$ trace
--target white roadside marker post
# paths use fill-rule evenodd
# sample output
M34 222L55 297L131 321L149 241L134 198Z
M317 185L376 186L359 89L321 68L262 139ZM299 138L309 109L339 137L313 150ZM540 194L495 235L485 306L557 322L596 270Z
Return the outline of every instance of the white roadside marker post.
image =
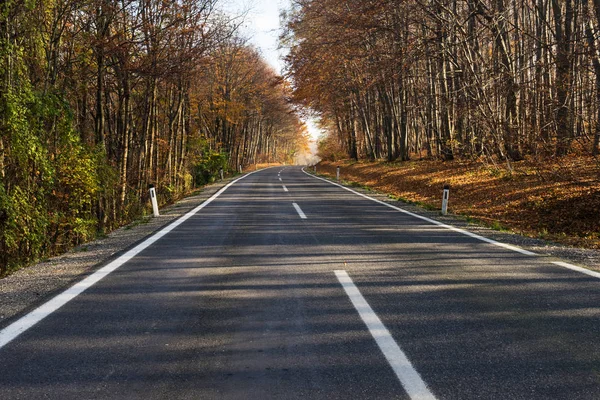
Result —
M341 167L337 166L336 171L336 179L339 183L340 179L340 168Z
M149 187L150 194L154 217L156 217L160 216L157 202L156 193L154 185L150 184Z
M317 167L318 166L314 165L314 173L318 172L317 171Z
M450 188L448 184L444 185L442 204L442 214L445 215L447 214L448 203L449 199L449 190Z
M222 167L219 171L220 179L222 182L224 179L224 172Z
M240 163L239 168L239 173L242 174L243 172L242 166Z

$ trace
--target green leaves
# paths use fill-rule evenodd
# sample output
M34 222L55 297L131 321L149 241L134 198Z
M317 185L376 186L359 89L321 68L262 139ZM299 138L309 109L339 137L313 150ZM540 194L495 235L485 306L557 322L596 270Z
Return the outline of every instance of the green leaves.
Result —
M221 152L211 151L206 143L203 150L197 160L193 167L194 184L198 186L213 182L218 178L220 169L227 170L227 165L229 159L227 153Z
M20 74L17 85L5 85L8 89L0 94L0 103L3 117L0 126L4 147L4 177L0 179L0 277L25 264L94 237L97 223L93 208L95 197L99 190L98 163L105 162L82 144L72 125L72 112L67 102L57 94L34 91L29 82ZM18 61L18 51L10 55Z

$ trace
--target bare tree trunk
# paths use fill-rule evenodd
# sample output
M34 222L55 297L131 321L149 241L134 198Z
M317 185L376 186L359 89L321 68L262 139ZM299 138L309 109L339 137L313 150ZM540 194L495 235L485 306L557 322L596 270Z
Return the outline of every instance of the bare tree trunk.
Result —
M557 97L556 106L556 119L557 139L555 155L560 156L566 155L570 148L572 138L571 111L569 103L569 94L571 89L572 81L571 65L572 59L571 48L573 11L572 4L572 0L565 0L565 7L564 18L560 0L553 0L551 1L554 18L555 35L557 52L556 57L556 93Z
M589 19L589 14L588 0L582 0L585 18L588 18L586 26L586 34L595 75L595 85L597 114L594 129L594 134L592 148L592 155L597 156L600 152L600 57L596 43L594 32L597 32L600 25L600 0L593 0L594 12L596 19L596 26L594 26L591 19Z

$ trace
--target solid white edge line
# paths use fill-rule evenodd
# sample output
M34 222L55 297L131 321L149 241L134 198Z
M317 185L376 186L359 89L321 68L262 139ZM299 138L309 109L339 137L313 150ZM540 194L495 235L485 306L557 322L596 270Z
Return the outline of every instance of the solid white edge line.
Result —
M336 270L334 273L363 321L409 396L412 400L435 400L435 397L428 388L405 354L393 338L388 330L370 306L345 270Z
M435 220L419 215L382 201L373 198L355 191L340 184L315 176L306 172L303 167L302 171L307 175L312 177L329 183L351 192L357 195L388 207L411 216L425 221L430 223L465 235L479 240L529 256L537 256L538 254L525 250L515 246L499 242L467 231L450 225L445 224Z
M253 171L231 182L222 188L208 199L198 206L131 249L127 251L119 257L72 286L14 322L0 331L0 349L2 348L21 334L98 282L105 277L161 238L208 205L235 183L259 171Z
M306 215L305 214L301 209L300 207L297 203L293 202L293 207L295 208L301 219L307 219Z
M565 262L557 261L553 261L552 264L553 264L579 272L596 278L600 278L600 273L598 272L593 271L577 266Z
M284 192L289 192L287 187L285 185L281 186L283 187Z
M373 198L355 191L340 184L318 177L307 172L302 167L302 172L309 176L331 184L351 192L357 195L388 207L414 217L428 222L435 225L454 231L491 244L529 256L540 256L539 254L511 245L503 243L469 232L465 230L448 225L414 213L408 211L401 208ZM593 271L564 262L557 261L550 263L597 278L600 278L600 273Z

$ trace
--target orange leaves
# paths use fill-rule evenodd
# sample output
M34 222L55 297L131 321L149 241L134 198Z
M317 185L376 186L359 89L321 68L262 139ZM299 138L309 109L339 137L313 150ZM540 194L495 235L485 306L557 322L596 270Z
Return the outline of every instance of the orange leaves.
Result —
M412 201L439 209L442 192L441 182L448 182L451 186L450 211L456 214L462 214L482 221L491 226L503 226L517 232L574 245L600 249L600 180L600 167L592 157L575 156L554 165L550 163L541 166L529 161L513 163L513 173L508 177L496 169L490 169L479 163L458 161L444 162L430 160L407 162L389 165L378 163L357 163L342 166L344 180L360 182L381 191ZM336 164L324 162L319 165L319 170L334 176ZM544 181L539 178L539 174L553 176L552 181ZM535 170L539 173L526 173Z

